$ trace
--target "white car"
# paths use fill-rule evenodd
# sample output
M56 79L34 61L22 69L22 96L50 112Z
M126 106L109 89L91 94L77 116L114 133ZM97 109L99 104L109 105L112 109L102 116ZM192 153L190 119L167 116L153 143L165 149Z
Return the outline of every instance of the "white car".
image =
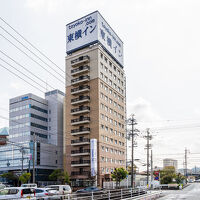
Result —
M72 192L71 187L68 185L49 185L44 188L49 188L53 190L56 190L58 195L60 195L71 194Z
M55 195L57 191L55 190L50 189L52 188L36 188L35 191L35 195L38 199L38 197L43 197L40 199L49 199L49 197Z
M35 196L35 189L33 188L16 187L11 187L9 188L5 188L0 190L0 200L17 199L22 199L20 198L27 199L36 199Z
M0 189L2 189L6 187L4 184L0 184Z
M21 187L35 188L37 188L37 184L33 183L28 183L30 184L22 184Z

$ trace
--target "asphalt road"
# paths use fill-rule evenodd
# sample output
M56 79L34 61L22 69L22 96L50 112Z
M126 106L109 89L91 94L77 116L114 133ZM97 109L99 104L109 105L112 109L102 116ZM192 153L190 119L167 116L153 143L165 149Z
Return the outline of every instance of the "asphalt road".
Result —
M193 183L191 184L187 187L182 190L177 190L163 191L163 193L165 196L161 198L158 199L161 200L200 200L200 183Z

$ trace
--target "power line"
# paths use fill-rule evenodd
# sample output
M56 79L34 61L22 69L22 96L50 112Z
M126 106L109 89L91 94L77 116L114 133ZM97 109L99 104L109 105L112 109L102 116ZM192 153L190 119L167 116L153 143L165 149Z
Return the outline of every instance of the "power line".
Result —
M31 78L27 76L27 75L20 71L12 65L10 64L6 61L0 57L0 61L1 60L8 65L14 69L22 74L26 77L28 78L35 83L44 89L46 88L42 86L41 85Z
M0 66L8 71L13 74L27 83L36 89L37 89L43 93L45 93L37 87L27 81L19 76L19 75L13 72L1 64L0 65Z
M56 89L54 88L50 85L47 83L42 79L36 75L34 74L29 70L22 65L18 62L9 56L4 52L0 50L1 53L5 56L11 60L19 66L20 66L25 70L35 77L39 80L41 81L52 88L52 89Z
M16 45L3 35L1 33L0 36L1 36L16 48L30 59L35 63L41 67L43 69L50 74L60 82L65 85L65 83L57 77L51 72L48 70L42 65L30 56L25 52L18 47Z
M26 49L39 59L40 61L46 65L61 77L64 79L66 78L59 73L52 67L47 63L44 61L37 55L27 47L15 37L11 34L5 29L1 26L0 27L3 31L4 31L9 35L16 41L20 44Z
M63 70L49 58L35 46L30 42L23 36L15 29L7 22L1 17L0 16L0 20L1 20L8 26L16 33L25 41L30 45L36 50L43 56L53 64L59 69L63 72L65 73L65 71Z

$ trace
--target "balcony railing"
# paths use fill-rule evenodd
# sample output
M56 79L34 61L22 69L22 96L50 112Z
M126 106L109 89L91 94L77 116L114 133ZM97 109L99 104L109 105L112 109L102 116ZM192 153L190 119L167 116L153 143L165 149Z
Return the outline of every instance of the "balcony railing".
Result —
M91 86L85 85L84 86L80 86L76 88L71 89L71 94L76 94L83 93L89 91L90 87Z
M72 166L73 165L84 164L90 164L90 160L79 160L77 161L71 161Z
M76 129L72 129L71 132L72 135L85 134L90 133L90 128L89 127L85 127L85 128Z
M71 99L71 104L73 105L81 103L89 102L90 101L90 97L88 96L80 96L77 98Z
M90 112L90 107L88 106L82 106L82 107L71 109L71 113L72 115L76 115L84 113L86 113Z
M82 117L80 118L72 119L71 122L72 125L76 125L80 124L89 123L90 121L90 117Z
M83 62L88 62L90 58L89 56L82 56L78 58L71 61L71 65L74 66L79 64Z
M77 78L71 80L71 84L73 85L85 82L90 80L90 76L86 75L85 76L81 76Z
M90 174L90 172L88 171L72 171L71 174L72 176L77 175L86 175L86 176Z
M82 154L86 153L90 153L90 149L85 149L81 150L73 150L72 149L71 154L81 154L84 153Z
M80 139L72 140L71 141L72 146L74 143L75 145L81 143L88 143L89 144L90 143L90 139L88 138L84 138Z
M84 72L88 72L90 68L90 67L86 65L87 66L81 66L75 69L71 70L71 74L73 75L77 75L83 73Z

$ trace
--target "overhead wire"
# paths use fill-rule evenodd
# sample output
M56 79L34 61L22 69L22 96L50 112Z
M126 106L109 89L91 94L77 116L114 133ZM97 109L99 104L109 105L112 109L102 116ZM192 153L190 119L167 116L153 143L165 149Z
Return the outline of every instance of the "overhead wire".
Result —
M34 45L30 42L21 34L12 26L1 17L0 16L0 20L1 20L8 26L16 33L25 41L36 50L43 56L48 60L59 69L63 72L65 73L66 72L62 69L56 64L54 63L56 62L54 62L41 51Z
M48 70L42 65L37 61L34 59L24 51L21 49L7 38L3 35L1 33L0 36L2 37L11 44L17 49L25 55L35 63L41 67L43 69L50 74L60 82L63 84L65 84L64 81L61 80L51 72Z
M65 79L65 77L59 73L52 67L47 63L44 61L37 55L31 50L27 47L15 37L11 34L5 29L1 26L0 27L3 31L4 31L9 35L16 41L21 45L27 50L40 60L40 61L46 65L57 74L62 78Z

